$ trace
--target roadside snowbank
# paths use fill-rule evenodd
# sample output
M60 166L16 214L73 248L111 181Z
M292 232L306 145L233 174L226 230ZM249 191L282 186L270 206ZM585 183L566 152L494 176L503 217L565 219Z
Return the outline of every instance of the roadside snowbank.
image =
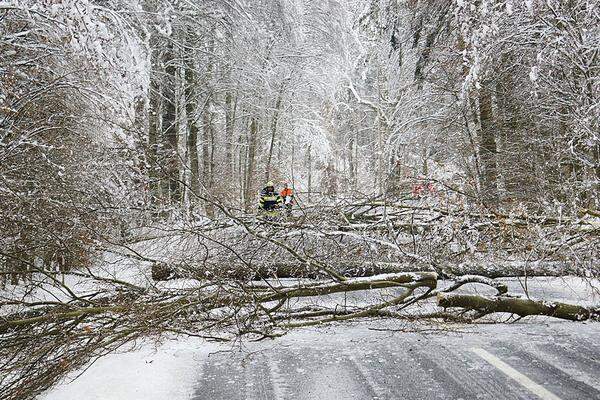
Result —
M142 344L139 349L131 352L110 355L100 359L79 377L73 381L76 375L72 375L51 391L41 397L40 400L180 400L189 399L193 393L194 386L200 372L202 355L207 353L207 344L200 339L182 338L176 341L169 341L157 347L151 343Z

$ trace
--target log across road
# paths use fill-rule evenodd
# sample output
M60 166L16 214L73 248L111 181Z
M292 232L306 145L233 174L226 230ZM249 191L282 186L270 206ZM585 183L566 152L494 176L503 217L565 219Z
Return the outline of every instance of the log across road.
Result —
M243 349L224 345L223 352L203 354L192 400L259 399L267 400L356 399L459 400L486 399L600 400L600 322L573 322L544 317L534 317L507 324L451 325L426 325L422 323L393 320L363 320L357 323L310 328L294 331L278 340L244 344ZM539 285L529 281L529 288L533 295L575 302L584 300L596 302L598 298L597 288L574 287L555 279ZM513 293L518 290L519 283L515 280L508 283Z

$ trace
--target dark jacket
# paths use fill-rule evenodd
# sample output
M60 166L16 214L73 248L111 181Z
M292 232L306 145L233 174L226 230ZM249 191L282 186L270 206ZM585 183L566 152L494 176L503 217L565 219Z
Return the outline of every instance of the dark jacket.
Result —
M279 207L283 204L283 200L281 196L276 192L265 187L260 194L259 204L259 208L263 210L271 210L275 209Z

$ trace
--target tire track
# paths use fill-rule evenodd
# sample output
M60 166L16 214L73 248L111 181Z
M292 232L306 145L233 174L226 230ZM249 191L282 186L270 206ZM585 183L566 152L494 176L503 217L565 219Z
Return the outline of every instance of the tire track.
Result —
M433 339L423 336L422 338L428 345L429 351L425 352L419 349L416 351L420 364L425 367L429 367L431 372L435 372L436 376L445 377L441 380L444 389L450 396L444 398L453 399L457 398L470 399L474 398L478 399L529 400L531 395L518 388L506 377L497 373L497 371L483 361L468 353L466 348L460 348L464 351L458 351Z
M346 356L352 366L358 373L366 383L370 391L376 395L372 399L385 399L389 398L388 394L389 390L379 385L373 378L369 371L362 363L357 360L355 355L346 352Z
M538 383L547 385L548 389L564 400L571 399L575 400L584 399L600 399L600 391L584 382L576 379L571 375L553 365L553 363L547 362L537 355L515 344L509 343L503 347L494 350L499 357L503 359L513 367L531 378Z
M273 391L273 400L283 400L291 398L288 394L289 392L286 380L279 367L278 362L274 357L274 353L270 352L267 358L269 373L269 377L272 385Z
M600 363L590 359L589 357L581 356L577 357L573 355L572 351L564 350L557 350L557 348L546 344L535 344L534 347L536 351L535 354L542 360L569 375L574 379L600 391L600 379L597 374L597 372L600 367ZM586 369L592 373L596 373L596 375L592 375L584 370ZM569 362L567 364L565 360Z

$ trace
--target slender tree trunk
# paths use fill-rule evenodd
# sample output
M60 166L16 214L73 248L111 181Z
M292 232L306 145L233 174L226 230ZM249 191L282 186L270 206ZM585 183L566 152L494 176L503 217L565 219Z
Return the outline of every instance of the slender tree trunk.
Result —
M482 86L479 96L480 130L480 157L483 169L482 183L481 188L484 202L489 205L493 205L497 204L497 198L498 194L497 185L497 162L496 155L497 151L495 133L493 129L492 100L491 93Z
M237 140L237 158L238 156L237 165L237 176L239 184L240 189L238 194L239 196L240 204L245 207L245 202L247 174L247 149L246 145L250 142L248 141L249 133L249 129L242 129L239 134ZM244 118L242 126L247 127L249 126L248 118ZM245 142L245 145L241 144Z
M355 172L354 147L354 138L352 138L348 141L347 148L347 152L349 175L350 185L353 189L355 186L354 184L356 179Z
M209 131L210 135L209 140L210 138L210 171L208 187L212 190L216 189L215 188L215 178L217 171L216 165L217 141L216 131L213 119L212 111L208 111L210 112L210 127ZM212 103L212 96L210 100Z
M234 125L235 119L235 113L234 98L232 92L228 91L225 96L225 136L226 134L225 143L225 176L232 176L234 167L233 158Z
M192 193L190 203L192 207L197 200L196 196L200 194L199 158L198 151L198 134L199 130L197 122L197 107L195 85L196 86L193 60L186 60L185 79L185 98L186 102L187 134L187 147L190 169L190 178L189 187Z
M166 172L168 183L168 191L172 204L178 204L181 200L181 193L179 181L178 133L176 115L176 67L174 62L172 45L168 45L164 58L166 78L163 87L163 97L165 105L163 111L163 131L165 140L166 154Z
M213 165L212 160L212 149L214 137L211 112L212 102L209 95L202 114L203 122L202 153L202 158L203 172L202 176L203 186L203 190L206 194L210 195L213 189L212 185L213 181L212 176L213 171L212 170ZM213 207L209 204L205 205L206 212L209 217L213 217Z
M308 190L307 197L309 203L311 202L312 180L312 147L309 143L307 150L307 155L308 173L307 192Z
M380 195L383 193L383 183L384 179L383 162L383 155L384 151L383 147L384 123L381 115L378 116L377 143L377 190Z
M159 100L160 92L160 87L157 75L158 57L158 51L153 48L151 58L153 67L150 73L149 106L148 119L148 160L149 166L148 170L149 186L148 184L150 204L155 205L159 202L160 196L160 190L158 169L158 140L159 122L160 104Z
M295 189L295 145L296 144L292 143L291 156L291 161L290 170L292 189L296 190Z
M211 149L212 127L211 114L209 109L210 107L210 101L207 101L207 104L206 104L202 114L203 124L202 149L202 159L203 171L202 178L204 190L209 191L211 190L210 184L211 166Z
M214 37L215 33L213 27L207 49L209 55L207 60L206 81L207 96L202 115L203 125L202 150L202 158L203 172L202 176L203 182L203 189L208 198L212 194L214 187L214 156L215 138L213 122L213 106L214 96L211 83L214 67L212 57L215 47ZM209 203L205 203L206 215L212 218L214 215L214 207Z
M158 153L160 122L160 103L161 91L159 74L161 63L159 51L159 42L156 34L152 29L147 32L149 36L148 40L149 46L151 67L149 71L150 84L148 94L148 102L147 125L148 133L147 160L148 188L147 200L151 206L157 206L160 202L160 187L158 163ZM156 13L156 8L153 2L145 1L142 4L144 10L149 13Z
M250 212L251 210L253 195L252 191L255 165L255 159L257 142L258 128L258 124L256 118L252 118L251 120L248 139L248 143L246 179L244 190L245 190L244 199L244 204L246 212Z
M285 86L285 82L281 84L281 85L275 105L275 109L271 125L271 137L269 150L267 160L265 179L266 181L270 180L271 174L271 167L273 151L275 143L276 137L278 120L281 109L282 103L283 94Z

